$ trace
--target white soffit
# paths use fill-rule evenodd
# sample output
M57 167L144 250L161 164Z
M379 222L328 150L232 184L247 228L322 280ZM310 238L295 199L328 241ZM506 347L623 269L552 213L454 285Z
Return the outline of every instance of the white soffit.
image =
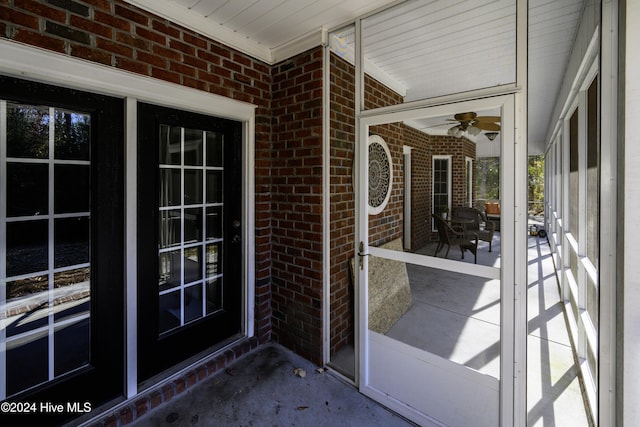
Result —
M323 30L338 26L377 9L396 2L396 0L124 0L131 4L223 43L228 46L250 55L269 64L273 64L321 44Z

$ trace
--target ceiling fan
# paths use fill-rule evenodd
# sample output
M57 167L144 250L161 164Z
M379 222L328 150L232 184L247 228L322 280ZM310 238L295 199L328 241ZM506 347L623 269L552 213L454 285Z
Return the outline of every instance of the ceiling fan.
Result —
M496 132L500 131L501 128L499 124L501 117L499 116L479 116L474 112L466 112L455 114L453 119L445 119L450 122L459 122L447 131L448 135L460 137L466 132L471 135L474 136L478 135L481 131ZM452 123L445 123L448 125Z

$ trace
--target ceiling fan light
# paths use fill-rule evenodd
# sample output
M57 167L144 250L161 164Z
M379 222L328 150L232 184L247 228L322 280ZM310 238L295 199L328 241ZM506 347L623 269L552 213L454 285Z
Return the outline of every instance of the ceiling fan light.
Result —
M496 137L498 134L498 132L486 132L485 135L490 141L493 141Z
M481 129L472 125L466 130L468 131L470 135L474 136L478 135L481 131Z
M464 133L465 132L461 129L459 129L455 132L455 136L458 137L462 137Z
M447 134L450 136L454 136L458 130L459 128L459 126L455 126L448 129Z

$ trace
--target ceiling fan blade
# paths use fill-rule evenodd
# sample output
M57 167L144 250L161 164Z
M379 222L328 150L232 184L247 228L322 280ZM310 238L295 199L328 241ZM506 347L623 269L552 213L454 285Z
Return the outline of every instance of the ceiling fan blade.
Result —
M484 122L476 122L478 123L474 123L474 126L480 129L488 131L500 131L501 127L497 124L496 123Z
M479 116L475 118L475 121L490 122L499 122L501 121L501 117L499 116Z

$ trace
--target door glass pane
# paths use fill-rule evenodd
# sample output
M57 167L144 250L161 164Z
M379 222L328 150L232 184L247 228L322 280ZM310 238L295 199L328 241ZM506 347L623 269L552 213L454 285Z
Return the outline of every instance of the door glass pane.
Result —
M42 334L32 334L29 340L23 340L22 342L7 340L6 359L6 391L8 396L11 396L29 388L48 381L48 356L49 352L48 337Z
M54 167L55 180L55 213L89 212L90 208L90 169L88 165L66 165L56 164Z
M90 138L90 116L86 114L81 114L71 111L55 110L55 131L54 150L56 159L75 160L89 160Z
M216 167L223 167L223 151L224 147L223 140L223 135L219 133L213 132L206 132L207 156L207 166Z
M183 204L188 205L201 204L203 195L202 192L203 186L202 177L203 175L201 170L184 169L184 200Z
M181 203L181 173L180 169L170 169L160 169L160 193L159 198L161 207L170 206L179 206Z
M6 300L5 311L7 318L12 320L7 323L5 330L7 337L9 337L31 331L47 325L47 314L49 307L48 293L49 285L48 276L44 275L42 276L36 276L7 282L6 289ZM28 307L24 306L23 300L28 300L32 303L34 308L28 311Z
M222 238L222 222L223 218L222 213L222 206L214 206L206 209L206 239L215 239Z
M160 154L159 158L160 164L173 165L181 165L181 128L177 127L172 127L165 125L160 125L160 139L159 144L160 150Z
M6 166L6 171L7 192L6 196L7 202L6 211L8 217L13 217L43 215L48 214L48 166L45 164L39 164L8 162Z
M90 254L89 240L90 236L90 222L88 216L80 216L71 218L60 218L54 220L54 263L55 267L67 267L80 264L88 263Z
M63 297L59 298L54 301L55 311L54 315L56 320L68 320L89 313L90 277L90 268L78 268L80 269L67 270L54 274L54 286L58 291L61 296L69 296L68 300Z
M21 275L34 272L47 270L48 266L48 255L49 251L48 238L48 222L44 220L32 221L7 222L5 242L6 248L6 273L8 277Z
M11 103L7 103L7 157L47 159L49 155L49 124L50 120L49 109L46 107Z
M188 129L184 129L184 165L201 166L203 163L203 131Z
M0 101L0 109L4 109L7 122L0 124L0 132L6 132L0 140L7 143L0 152L8 155L0 158L0 168L6 191L0 194L5 234L0 236L0 252L4 262L0 263L0 295L1 343L6 349L6 364L0 367L6 379L6 397L59 377L89 364L91 312L90 308L91 258L90 205L91 197L90 154L91 116L82 112Z
M181 211L178 209L172 209L168 210L164 210L160 212L160 221L159 234L160 248L162 249L177 245L179 245L181 241Z
M222 203L223 201L222 196L223 180L222 176L223 172L221 171L207 171L207 194L206 198L207 203Z
M203 313L202 306L203 308L202 293L202 284L196 284L198 285L191 286L185 289L184 294L184 313L185 323L195 320L202 317Z
M160 297L159 318L162 334L213 313L223 306L220 286L222 282L221 253L222 246L223 180L222 158L224 142L223 136L218 133L166 125L161 125L159 146L160 160L160 190L159 235L160 239L159 264L159 287ZM218 280L204 280L214 278Z
M184 282L189 283L203 279L202 278L202 254L201 256L202 246L192 247L183 249L184 257Z
M165 294L161 294L159 298L159 332L161 333L169 331L181 326L182 322L181 307L180 308L181 294L179 290L178 291L174 291Z

